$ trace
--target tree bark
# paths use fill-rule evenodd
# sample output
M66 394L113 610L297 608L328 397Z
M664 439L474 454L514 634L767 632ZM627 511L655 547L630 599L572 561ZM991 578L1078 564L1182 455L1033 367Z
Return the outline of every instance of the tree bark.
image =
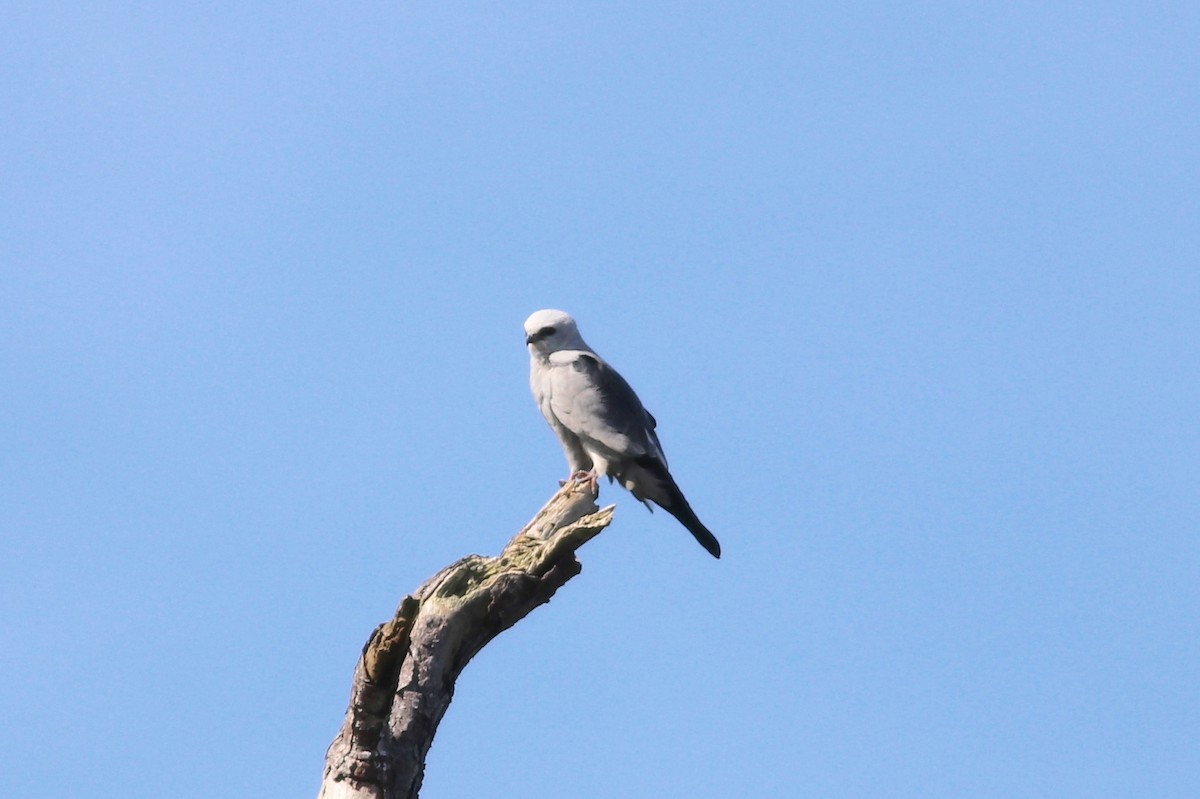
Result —
M613 505L597 511L595 497L584 484L568 482L506 546L498 557L468 556L440 571L401 602L393 618L377 627L365 645L354 672L350 703L343 726L327 751L320 799L417 799L422 782L425 758L439 723L452 699L456 679L471 658L486 644L552 597L558 589L582 570L574 552L612 522Z

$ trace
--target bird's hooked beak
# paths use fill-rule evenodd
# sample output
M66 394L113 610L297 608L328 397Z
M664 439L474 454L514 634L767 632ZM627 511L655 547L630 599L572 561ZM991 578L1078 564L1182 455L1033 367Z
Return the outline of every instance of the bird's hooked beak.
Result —
M535 336L531 334L525 337L525 344L528 345L532 344L535 340Z

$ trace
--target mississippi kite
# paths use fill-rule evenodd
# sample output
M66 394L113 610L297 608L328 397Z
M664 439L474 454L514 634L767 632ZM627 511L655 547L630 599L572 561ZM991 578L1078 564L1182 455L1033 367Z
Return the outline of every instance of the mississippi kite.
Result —
M711 555L720 558L720 546L714 535L700 522L669 472L667 462L655 431L656 422L624 379L583 341L572 317L559 310L539 310L525 321L526 342L531 355L531 389L542 413L561 442L574 479L586 479L594 484L601 475L615 479L652 510L650 502L657 504L681 522Z

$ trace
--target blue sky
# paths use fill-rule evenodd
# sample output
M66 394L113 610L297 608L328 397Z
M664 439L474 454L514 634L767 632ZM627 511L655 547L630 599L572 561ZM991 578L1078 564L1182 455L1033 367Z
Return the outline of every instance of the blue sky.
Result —
M103 797L314 796L362 641L408 591L462 554L496 552L553 491L566 463L529 397L521 321L538 307L566 308L654 411L675 475L726 553L713 562L674 521L609 487L616 523L582 551L583 574L469 665L429 758L426 796L1193 797L1200 793L1200 545L1197 340L1200 336L1200 14L1194 4L1008 3L845 6L783 3L437 4L6 4L0 15L0 420L0 794Z

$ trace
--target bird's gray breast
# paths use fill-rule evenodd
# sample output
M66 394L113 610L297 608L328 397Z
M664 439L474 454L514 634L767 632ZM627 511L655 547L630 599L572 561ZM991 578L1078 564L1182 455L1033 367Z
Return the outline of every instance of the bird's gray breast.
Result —
M566 429L564 423L556 414L553 407L554 385L552 371L555 367L550 363L534 358L531 362L531 389L540 411L553 429L561 435Z

